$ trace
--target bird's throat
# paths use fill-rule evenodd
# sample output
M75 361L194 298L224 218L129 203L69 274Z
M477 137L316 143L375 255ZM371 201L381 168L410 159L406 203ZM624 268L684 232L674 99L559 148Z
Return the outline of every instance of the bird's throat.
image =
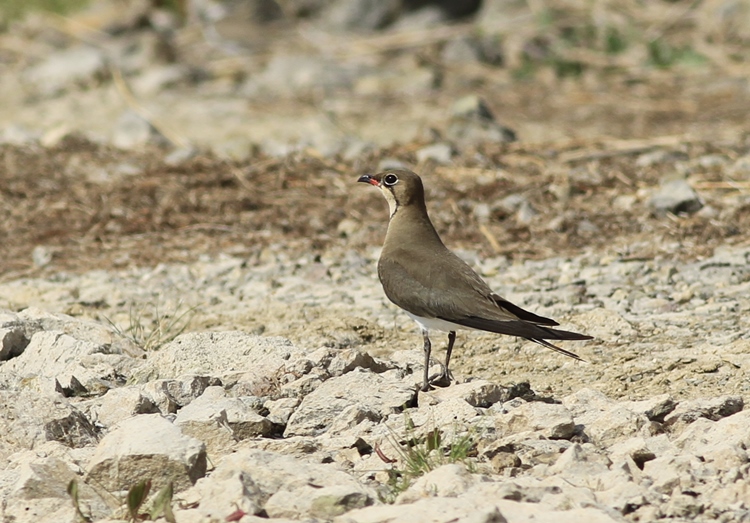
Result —
M382 192L389 206L389 215L392 219L398 208L397 202L392 192L388 189L382 188Z

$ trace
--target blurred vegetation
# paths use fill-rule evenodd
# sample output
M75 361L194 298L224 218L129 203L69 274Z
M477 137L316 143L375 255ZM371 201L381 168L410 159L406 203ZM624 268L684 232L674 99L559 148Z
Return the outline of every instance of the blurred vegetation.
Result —
M713 65L725 70L747 64L750 54L750 0L548 0L543 2L520 0L508 3L507 18L515 23L497 28L479 23L472 36L483 50L483 62L506 67L520 78L532 76L540 70L552 70L560 78L580 76L590 71L619 74L643 69L698 68ZM43 11L67 15L99 0L0 0L0 28L30 12ZM149 0L152 8L175 12L184 22L187 12L187 0ZM385 54L396 47L387 39L400 40L402 31L394 31L391 35L386 30L379 41ZM474 16L483 16L479 1L475 2ZM431 44L409 41L412 48Z
M702 67L711 64L726 69L746 64L749 56L745 51L750 47L750 0L716 0L712 1L680 0L641 2L634 0L619 2L590 2L574 0L559 0L538 5L538 10L530 9L532 16L529 21L504 34L504 41L512 56L507 57L513 72L520 77L530 76L542 68L551 68L558 77L576 77L590 70L619 73L647 68L657 69Z
M0 0L0 26L4 25L23 16L25 14L32 11L45 11L60 14L66 14L80 9L88 5L91 0Z

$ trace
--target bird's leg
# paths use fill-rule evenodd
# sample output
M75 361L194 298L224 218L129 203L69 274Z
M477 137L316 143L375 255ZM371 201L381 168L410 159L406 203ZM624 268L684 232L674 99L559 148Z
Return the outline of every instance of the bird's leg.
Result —
M453 347L455 342L456 335L456 331L450 331L448 335L448 343L445 362L441 373L432 383L439 386L449 386L452 379L452 374L449 369L449 364Z
M423 384L421 388L422 391L427 391L431 389L430 385L429 376L430 357L431 351L431 343L429 338L429 334L427 330L422 331L424 343L424 376Z
M449 369L449 364L453 347L455 342L456 336L456 331L450 331L448 337L448 343L446 356L444 373L447 380L449 382L453 379L452 374Z

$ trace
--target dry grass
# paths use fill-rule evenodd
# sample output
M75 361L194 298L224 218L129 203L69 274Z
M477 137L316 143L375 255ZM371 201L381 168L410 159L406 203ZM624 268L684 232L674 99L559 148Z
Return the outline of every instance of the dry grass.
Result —
M128 324L125 328L118 325L107 317L106 320L117 334L132 341L136 346L146 351L157 350L166 344L172 341L186 330L197 310L198 306L188 307L179 301L173 308L155 303L140 305L130 304Z

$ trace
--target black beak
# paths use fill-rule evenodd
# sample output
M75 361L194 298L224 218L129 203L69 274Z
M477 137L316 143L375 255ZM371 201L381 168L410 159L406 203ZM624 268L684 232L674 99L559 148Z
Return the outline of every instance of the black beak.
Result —
M373 179L371 175L367 174L360 176L357 181L359 182L368 183L375 186L379 186L379 182L377 180Z

